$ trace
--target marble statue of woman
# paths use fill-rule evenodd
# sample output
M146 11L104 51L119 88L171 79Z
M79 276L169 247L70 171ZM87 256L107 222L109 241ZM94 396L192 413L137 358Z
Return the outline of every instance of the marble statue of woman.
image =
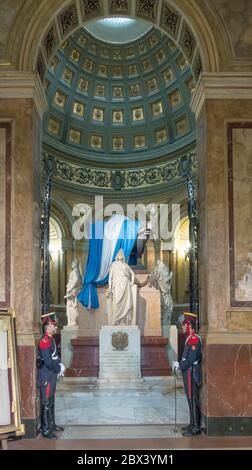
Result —
M125 260L124 252L121 248L118 253L115 260L112 264L109 273L109 287L107 291L109 310L109 325L130 325L135 324L134 303L133 294L134 280L134 273Z
M78 318L78 303L77 296L81 288L82 284L82 280L81 275L79 269L79 263L75 258L72 263L72 270L69 276L68 283L66 287L66 294L65 298L67 299L67 306L66 310L67 312L68 326L76 326Z

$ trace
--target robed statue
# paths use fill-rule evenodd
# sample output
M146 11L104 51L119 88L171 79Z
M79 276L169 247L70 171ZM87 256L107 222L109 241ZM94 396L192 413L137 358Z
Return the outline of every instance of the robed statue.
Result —
M161 293L161 309L162 323L170 326L173 309L173 301L171 291L173 272L170 272L168 268L162 260L158 260L153 272L151 275L151 279L152 283Z
M134 283L135 276L133 271L126 262L124 252L121 248L116 256L116 260L111 265L109 273L109 286L107 291L108 307L108 325L135 325L136 321L135 316L135 311L134 290L136 290L136 286Z
M76 326L78 319L78 303L77 296L80 291L82 284L82 280L81 275L79 269L79 263L75 258L72 263L72 270L69 276L69 279L66 288L66 294L65 299L67 299L67 305L66 309L68 324L68 326Z

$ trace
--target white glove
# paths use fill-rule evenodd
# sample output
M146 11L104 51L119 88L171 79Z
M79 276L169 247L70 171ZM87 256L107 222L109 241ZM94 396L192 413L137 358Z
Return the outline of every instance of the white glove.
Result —
M179 368L179 364L178 361L173 361L172 364L172 370L173 374L176 374Z
M64 375L66 368L64 365L65 364L60 363L61 370L60 371L59 376L64 377Z

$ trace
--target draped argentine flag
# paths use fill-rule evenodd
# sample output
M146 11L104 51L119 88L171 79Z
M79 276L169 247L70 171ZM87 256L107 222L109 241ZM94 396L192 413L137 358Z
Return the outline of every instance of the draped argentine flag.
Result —
M102 286L108 283L109 270L112 263L115 259L119 250L123 249L126 261L128 261L137 237L139 228L139 222L135 221L120 215L113 215L107 223L99 222L90 226L89 250L85 276L83 280L83 286L78 296L79 302L88 309L99 308L99 304L97 292L97 286Z

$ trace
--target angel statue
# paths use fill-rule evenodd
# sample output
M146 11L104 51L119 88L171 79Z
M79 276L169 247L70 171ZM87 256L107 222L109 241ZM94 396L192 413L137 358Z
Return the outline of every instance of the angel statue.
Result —
M67 312L68 326L76 326L78 318L78 308L77 310L78 303L77 296L81 288L82 284L82 280L81 275L79 269L79 263L75 258L72 263L72 270L69 276L68 283L66 287L66 294L64 298L67 299Z

